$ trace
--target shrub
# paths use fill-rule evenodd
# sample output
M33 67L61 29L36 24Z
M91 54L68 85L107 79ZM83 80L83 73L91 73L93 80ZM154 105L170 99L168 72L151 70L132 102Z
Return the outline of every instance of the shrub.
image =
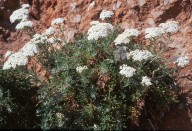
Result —
M36 93L36 88L32 86L32 85L29 80L30 79L25 77L27 76L19 71L15 70L9 70L3 71L5 70L0 70L0 112L1 110L0 119L0 125L1 129L26 129L30 128L30 129L35 127L37 122L38 122L38 118L36 116L36 108L35 106L36 102L34 97Z
M160 117L160 113L166 110L168 106L176 101L176 90L179 88L174 88L173 69L169 68L164 64L164 60L157 56L154 51L150 51L140 43L135 43L134 39L127 45L123 45L115 46L112 44L118 33L117 29L110 33L108 37L99 39L98 41L91 41L87 40L86 36L80 38L73 43L68 44L62 47L60 51L50 53L46 60L48 65L44 67L49 70L52 75L52 77L47 85L38 90L39 96L39 105L38 115L42 118L41 125L42 129L81 129L85 130L89 129L98 130L113 130L130 129L143 124L147 120L150 125L148 119L155 123ZM41 46L41 50L45 50L44 46ZM133 57L133 55L138 55L142 55ZM49 63L55 63L50 66ZM53 58L49 61L48 63L49 58ZM127 76L123 74L128 74Z
M101 23L98 21L91 22L91 27L88 31L87 35L82 36L72 43L67 42L64 33L64 18L58 18L52 21L51 27L42 34L35 34L32 22L28 21L28 4L17 11L11 16L12 23L18 20L22 20L18 25L18 29L22 29L30 35L32 39L21 49L17 52L10 55L3 67L4 71L9 69L27 65L29 58L38 53L39 62L49 75L47 83L41 81L42 88L38 88L38 109L36 112L41 120L40 125L42 129L64 129L73 130L77 129L88 130L111 130L134 129L141 127L150 125L154 128L158 128L156 125L161 117L163 112L169 110L170 105L177 101L177 94L179 90L175 80L176 73L190 63L187 56L179 57L175 62L177 65L175 69L166 66L167 60L162 58L162 54L166 49L167 44L172 41L170 39L171 34L177 32L179 28L178 22L172 21L160 24L159 27L154 27L145 29L145 38L151 46L146 46L138 37L142 33L136 29L125 29L123 33L119 34L121 30L109 23ZM114 12L110 12L104 13L101 19L110 18ZM13 103L13 99L9 99L8 91L7 97L4 101L7 103ZM27 95L31 98L34 93L28 91L23 94L32 93ZM24 16L17 13L22 10L25 10ZM28 83L28 79L22 79L23 81ZM17 96L19 98L23 93ZM30 87L27 83L26 87ZM37 80L35 75L34 80Z

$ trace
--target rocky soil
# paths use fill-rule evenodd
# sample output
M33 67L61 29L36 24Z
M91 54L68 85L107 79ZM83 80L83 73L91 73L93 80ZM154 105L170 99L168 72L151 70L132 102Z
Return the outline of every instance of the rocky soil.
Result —
M157 25L168 20L175 20L179 22L181 26L181 30L172 37L174 41L170 44L171 50L167 53L166 57L172 59L176 56L180 54L189 54L189 57L192 58L192 14L192 0L0 0L0 54L4 54L8 50L17 50L23 46L29 39L25 34L21 32L14 29L15 25L9 22L9 16L15 9L19 8L21 4L25 3L29 3L32 7L30 11L30 18L33 22L36 28L39 32L43 32L47 28L49 27L52 20L58 17L61 17L65 19L66 31L65 33L68 38L68 41L72 41L79 34L84 33L88 30L90 21L94 20L98 20L100 12L104 9L108 10L112 10L115 14L112 19L113 24L119 25L123 28L136 28L142 30L147 27L152 27ZM162 129L181 129L186 130L192 129L192 115L190 111L192 111L192 95L191 91L192 87L192 81L187 79L181 79L179 82L183 89L183 93L181 96L182 101L168 114L166 114L163 123ZM192 63L192 59L190 61L190 66L181 72L181 76L186 75L190 80L192 77L191 67Z

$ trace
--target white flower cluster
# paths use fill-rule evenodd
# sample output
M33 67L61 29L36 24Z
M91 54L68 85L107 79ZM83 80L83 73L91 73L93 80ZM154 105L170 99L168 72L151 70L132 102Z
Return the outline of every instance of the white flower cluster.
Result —
M141 34L140 31L139 31L136 29L125 29L125 31L121 34L119 34L117 38L114 40L116 46L117 45L124 44L128 44L130 42L130 38L128 37L135 36L139 36Z
M21 66L29 64L28 63L28 58L23 54L24 53L19 52L15 53L9 56L8 60L4 63L3 68L3 70L8 70L6 69L14 68L14 70L17 66Z
M4 54L4 58L8 58L12 53L13 55L13 51L7 51L5 55Z
M90 29L89 28L87 35L88 33L88 40L98 40L99 38L103 38L107 37L110 32L110 31L114 30L114 28L111 24L107 23L100 23L99 21L99 23L92 25Z
M54 34L55 33L55 29L56 28L50 27L45 31L45 35L49 36Z
M11 23L15 23L14 22L19 20L21 21L25 21L28 20L29 16L29 10L27 9L20 8L22 9L19 9L13 12L11 16L10 15L10 19Z
M41 39L42 36L39 34L35 34L31 40L34 41Z
M24 4L21 6L23 9L27 9L30 8L30 5L28 4Z
M156 37L160 37L163 33L162 29L158 27L153 27L145 29L145 35L146 33L145 38L148 39L155 38Z
M115 14L111 11L103 10L102 11L100 14L100 18L101 20L105 20L106 18L110 18Z
M56 115L56 117L59 119L61 119L65 116L61 113L57 112Z
M31 40L30 39L30 43L36 44L43 43L47 41L47 36L45 35L35 34Z
M143 77L142 78L142 82L141 83L144 87L144 85L147 86L151 86L152 85L151 80L149 77L145 76Z
M150 51L146 50L141 50L137 49L133 51L132 50L129 54L129 58L130 57L135 61L140 61L148 59L154 56Z
M129 35L128 37L126 33L121 33L123 34L119 34L118 36L114 41L116 46L122 44L128 44L130 42Z
M184 66L189 65L189 61L188 56L180 56L180 57L176 59L177 60L173 62L178 64L177 65L181 67L186 67Z
M162 23L158 26L160 27L153 27L145 29L145 35L146 33L145 37L146 39L150 39L153 38L158 37L165 33L177 33L175 32L179 31L180 27L179 26L179 22L173 21L167 21L166 23Z
M62 42L62 40L58 38L50 37L52 38L47 39L47 41L49 44L53 44L58 42Z
M17 30L21 30L27 28L31 28L33 24L32 23L31 21L28 21L29 15L29 9L30 5L28 4L23 4L21 8L17 10L14 11L10 17L11 24L12 23L16 22L14 21L18 21L21 22L17 24L16 29Z
M28 20L29 16L29 10L25 8L25 5L24 8L20 8L20 9L14 11L10 17L11 24L12 23L14 23L16 21L24 21Z
M64 23L64 19L62 18L56 18L58 19L54 19L51 24L52 25L60 25Z
M58 127L62 127L64 123L63 122L64 114L58 112L56 113L57 123Z
M84 70L89 68L86 66L78 66L76 69L77 74L78 73L82 73L83 71Z
M125 29L124 33L126 33L129 37L134 36L138 37L141 33L139 30L135 29Z
M179 22L175 21L167 21L166 23L162 23L159 25L162 29L164 33L177 33L175 32L179 31L180 27L179 26Z
M124 76L128 78L132 77L135 73L136 71L136 69L132 67L128 66L124 64L121 66L120 67L120 72L119 73Z
M28 56L33 56L37 53L39 52L39 47L37 45L30 42L29 42L23 46L19 51L20 52L25 56L27 57Z
M13 54L13 52L10 52L12 51L6 53L5 56L8 57L7 61L4 63L3 70L8 70L6 69L14 68L14 70L17 66L21 66L29 64L28 63L28 58L29 56L33 56L37 53L39 52L39 48L36 44L32 43L32 40L26 44L17 52ZM38 36L37 34L36 37ZM34 37L33 39L35 39Z
M21 30L25 28L32 28L32 24L33 25L31 21L21 21L18 25L17 23L16 30Z

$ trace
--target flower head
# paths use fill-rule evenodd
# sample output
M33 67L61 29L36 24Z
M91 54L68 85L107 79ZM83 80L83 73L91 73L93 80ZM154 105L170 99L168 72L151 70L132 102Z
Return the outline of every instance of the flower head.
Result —
M52 25L60 25L64 23L64 19L62 18L56 18L58 19L54 19L51 24Z
M20 22L19 24L17 24L16 28L17 30L21 30L27 28L32 28L33 25L31 21L24 21Z
M54 34L55 33L55 29L53 27L49 27L45 32L45 35L49 36Z
M128 78L133 76L135 74L136 70L136 69L131 67L124 64L121 66L120 67L120 72L119 73L124 76Z
M43 43L47 41L47 36L45 35L35 34L31 40L30 39L30 43L36 44Z
M52 38L47 39L47 42L51 44L53 44L57 42L61 42L62 40L58 38L50 37Z
M136 29L125 29L125 31L121 34L117 35L119 36L114 40L116 46L122 44L128 44L130 41L130 37L133 36L139 36L141 34L140 31L139 31Z
M128 35L126 36L130 36L128 37L133 36L134 36L138 37L141 33L139 30L135 29L125 29L124 33Z
M184 66L189 65L189 61L188 56L180 56L180 57L176 59L177 60L173 62L178 64L177 65L181 67L186 67Z
M105 20L106 18L110 18L115 14L111 11L103 10L102 11L100 14L100 18L101 20Z
M82 71L89 68L86 66L79 66L76 68L76 72L80 73L84 72Z
M18 51L21 52L24 56L28 57L26 56L33 56L37 53L39 52L39 47L37 45L30 42L26 44Z
M15 53L9 56L8 60L4 63L3 68L3 70L8 70L6 69L14 68L14 70L17 66L21 66L29 64L28 63L28 58L21 53L22 52L19 52Z
M180 27L179 26L179 22L175 21L168 21L165 23L161 23L159 26L162 28L163 32L168 33L177 33L175 32L179 31Z
M111 24L107 23L99 23L95 25L91 25L93 26L89 29L87 35L88 33L88 40L98 40L99 38L103 38L107 37L111 30L112 31L114 28Z
M145 35L146 33L145 38L148 39L158 37L162 35L163 33L162 29L158 27L153 27L145 29Z
M58 112L57 111L56 116L58 119L62 119L64 116L62 113Z
M28 20L29 16L29 10L24 8L20 8L20 9L14 11L10 17L11 24L12 23L14 23L16 21L24 21Z
M146 60L154 56L150 51L146 50L141 50L137 49L135 50L130 52L129 55L134 61L139 61Z
M31 6L28 4L23 4L21 7L24 9L27 9Z
M145 84L145 86L149 86L152 85L151 80L149 77L145 76L141 78L143 79L142 80L141 84L144 86Z
M120 33L114 41L116 46L122 44L128 44L130 41L129 37L126 33L122 33L121 35Z

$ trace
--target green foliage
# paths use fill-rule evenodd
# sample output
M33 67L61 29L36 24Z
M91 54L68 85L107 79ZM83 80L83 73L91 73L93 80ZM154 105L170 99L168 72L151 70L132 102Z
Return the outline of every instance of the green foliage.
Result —
M63 46L60 51L56 50L43 56L46 58L40 56L40 60L44 66L51 74L53 76L48 84L38 90L39 108L37 112L41 120L41 129L66 129L73 130L77 129L90 130L114 130L131 129L136 126L142 125L144 121L154 118L153 121L157 121L161 116L159 115L161 111L165 111L172 103L176 102L176 88L174 87L173 70L165 66L165 61L156 54L156 57L152 60L148 60L140 62L136 62L131 59L125 60L117 61L114 56L116 48L113 44L114 39L117 37L118 31L116 30L110 34L107 38L103 38L98 41L90 41L83 37L80 38L74 42ZM123 77L119 72L119 68L122 64L126 64L137 69L136 74L130 78ZM132 38L132 42L127 45L127 52L131 51L135 49L147 49L140 43L136 43ZM141 85L142 76L149 76L152 80L153 85L149 86L149 87ZM79 66L87 66L88 68L79 73L75 69ZM41 45L42 50L46 50L46 46ZM153 53L157 52L150 49Z
M36 89L31 84L29 78L26 78L26 75L16 70L8 70L6 71L0 70L0 113L1 111L0 118L0 125L1 129L24 129L33 128L36 126L36 122L38 122L36 115L35 103L35 99L33 98L36 93Z

